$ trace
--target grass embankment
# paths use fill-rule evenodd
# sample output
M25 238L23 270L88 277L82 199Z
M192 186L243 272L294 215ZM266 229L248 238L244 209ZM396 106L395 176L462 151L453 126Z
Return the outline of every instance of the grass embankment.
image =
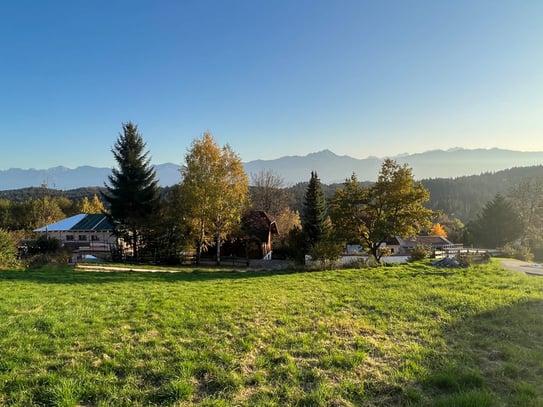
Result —
M440 270L421 264L370 269L317 272L312 273L199 271L172 273L119 272L107 273L68 270L0 271L0 405L111 406L182 405L313 406L403 405L446 406L543 405L543 280L503 270L496 264L457 270Z

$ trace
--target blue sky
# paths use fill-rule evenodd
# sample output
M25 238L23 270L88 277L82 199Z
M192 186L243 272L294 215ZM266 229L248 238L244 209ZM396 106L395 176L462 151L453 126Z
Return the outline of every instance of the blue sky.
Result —
M129 1L25 1L3 2L0 7L0 168L45 168L62 165L73 168L82 165L113 167L112 147L124 121L137 123L155 163L182 163L191 141L209 129L219 144L229 143L244 161L271 159L286 155L303 155L325 149L359 158L385 156L461 146L467 148L502 148L531 151L543 151L543 1L379 1L317 0Z

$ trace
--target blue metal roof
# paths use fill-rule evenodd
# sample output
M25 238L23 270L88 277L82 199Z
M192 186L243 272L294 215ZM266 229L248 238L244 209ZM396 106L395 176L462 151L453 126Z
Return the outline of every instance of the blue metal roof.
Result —
M108 230L113 230L113 226L107 219L106 215L100 214L78 214L49 225L35 229L34 232L59 231L68 231L72 230L85 231Z
M88 231L93 230L91 231L113 230L113 226L108 220L106 215L102 214L88 214L81 220L71 228L71 230Z
M79 214L62 220L57 222L34 230L35 232L56 231L65 231L69 230L76 224L82 220L87 214Z

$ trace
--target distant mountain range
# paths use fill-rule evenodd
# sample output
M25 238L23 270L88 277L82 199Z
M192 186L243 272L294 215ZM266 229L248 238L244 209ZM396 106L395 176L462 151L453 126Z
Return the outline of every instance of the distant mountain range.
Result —
M391 157L401 164L406 163L412 168L416 179L441 178L450 178L496 171L516 167L539 165L543 164L543 152L525 152L497 149L468 149L457 148L448 150L435 150L421 153ZM375 181L383 159L375 157L360 159L347 156L339 156L327 150L302 156L287 156L272 160L257 160L244 163L247 174L255 174L262 170L271 170L283 177L286 186L309 180L311 171L316 171L324 184L342 182L354 172L360 181ZM45 181L50 188L66 190L90 186L103 186L111 172L111 168L100 168L88 166L84 166L73 169L57 167L42 170L34 169L11 169L0 171L0 190L8 190L42 185ZM168 163L154 166L161 186L174 185L180 181L180 165Z
M14 168L0 171L0 190L8 190L31 187L38 187L44 184L49 188L61 190L69 190L82 187L97 186L103 186L111 172L111 168L107 168L87 166L83 166L72 169L62 166L59 166L47 169L22 169ZM180 181L180 166L169 163L154 166L161 185L164 186L173 185Z

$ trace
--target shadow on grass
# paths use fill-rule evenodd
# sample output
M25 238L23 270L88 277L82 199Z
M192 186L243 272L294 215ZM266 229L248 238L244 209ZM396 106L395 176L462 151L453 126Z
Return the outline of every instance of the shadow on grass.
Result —
M446 344L445 354L437 357L425 378L415 385L409 405L454 406L476 406L480 407L500 405L523 406L543 406L543 300L529 300L473 316L445 328L443 333ZM422 389L423 397L419 397L416 389ZM428 404L428 396L431 400Z
M71 267L57 267L55 268L45 268L37 270L0 271L0 281L26 281L47 284L89 284L112 283L129 283L150 281L159 282L194 282L214 280L229 280L255 278L261 278L292 274L296 272L292 270L249 270L193 268L172 272L133 271L128 268L124 271L88 271L78 270Z

